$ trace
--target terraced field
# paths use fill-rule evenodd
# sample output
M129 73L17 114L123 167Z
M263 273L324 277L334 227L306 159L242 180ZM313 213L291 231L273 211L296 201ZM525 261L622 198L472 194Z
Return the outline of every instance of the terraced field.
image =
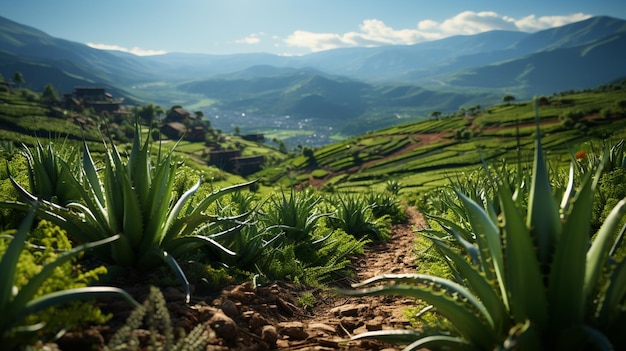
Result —
M602 110L600 106L607 106L626 99L626 92L616 91L598 95L591 93L580 93L550 98L539 107L539 124L535 122L534 103L530 101L496 106L466 114L449 115L439 119L401 125L353 138L317 149L307 155L302 154L276 167L269 167L256 175L265 180L265 184L271 186L312 186L329 190L360 191L381 190L390 179L402 183L402 191L413 194L422 192L447 182L449 176L457 172L471 172L479 167L483 161L493 163L504 158L530 160L537 127L542 135L542 142L550 157L551 162L569 162L572 150L585 147L586 142L601 143L602 139L623 138L626 134L626 115L624 109Z

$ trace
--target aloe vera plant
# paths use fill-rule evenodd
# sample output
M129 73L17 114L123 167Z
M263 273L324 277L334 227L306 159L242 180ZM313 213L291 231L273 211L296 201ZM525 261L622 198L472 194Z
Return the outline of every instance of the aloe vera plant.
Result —
M343 229L347 233L353 235L357 238L367 238L373 241L378 241L382 242L388 240L390 236L387 224L383 218L374 218L373 209L377 204L369 202L369 198L365 196L346 193L336 195L331 199L336 208L336 212L331 218L331 223L337 228Z
M575 185L575 165L571 165L569 181L560 202L554 199L538 130L531 184L527 203L514 195L507 176L490 175L498 199L499 211L458 191L458 195L470 223L469 229L442 218L440 224L457 245L452 246L438 234L426 232L458 277L458 281L417 274L379 276L355 285L357 289L342 291L349 295L368 295L397 294L424 300L450 321L455 328L454 332L422 333L416 330L381 331L364 333L355 338L380 338L407 344L406 350L443 347L462 350L482 349L549 350L626 349L626 338L623 331L626 326L626 264L623 241L624 229L619 227L626 210L626 199L621 200L605 220L597 233L590 233L593 196L601 170L601 165L582 174L580 184Z
M290 196L286 196L284 192L270 197L261 216L261 222L271 231L279 232L283 234L285 243L290 244L295 244L301 246L315 246L324 242L329 236L319 239L315 239L313 235L318 223L322 218L330 216L331 213L319 212L319 204L322 199L320 196L308 191L298 192L291 191Z
M80 180L80 185L72 188L80 193L80 198L62 206L31 194L18 183L12 181L25 202L7 203L3 205L26 210L32 206L37 207L37 215L54 223L66 230L69 236L81 244L119 235L119 239L106 248L94 251L103 259L118 266L143 271L150 270L164 262L170 265L185 286L187 299L189 301L189 287L185 276L175 258L186 252L208 245L232 255L236 254L222 246L219 241L238 231L246 214L222 218L206 213L207 208L223 195L246 187L255 182L248 182L218 190L195 203L189 201L200 186L200 181L177 198L172 190L178 165L173 159L172 150L164 155L159 152L153 166L149 136L141 146L138 127L129 157L125 163L114 143L107 145L103 171L100 175L88 147L85 142L81 171L77 176ZM214 230L224 223L235 223L224 230Z
M79 171L78 164L78 155L68 145L62 144L59 148L52 140L45 146L38 140L36 147L32 149L23 144L22 154L25 156L28 166L28 174L31 191L37 196L52 202L61 204L65 204L77 199L80 195L77 189L77 180L73 175Z
M123 290L115 287L96 286L70 289L48 293L39 297L34 297L44 281L51 276L54 270L59 266L86 250L109 244L120 237L117 235L94 242L83 244L58 256L55 260L44 265L40 272L33 277L20 289L14 288L14 282L19 255L25 248L27 235L32 225L36 213L34 209L28 212L26 217L18 228L5 253L0 258L0 305L0 339L4 348L19 340L19 335L35 332L43 327L41 323L33 325L23 325L24 318L37 312L56 305L81 299L89 299L101 297L117 297L126 299L135 305L140 306L130 295Z

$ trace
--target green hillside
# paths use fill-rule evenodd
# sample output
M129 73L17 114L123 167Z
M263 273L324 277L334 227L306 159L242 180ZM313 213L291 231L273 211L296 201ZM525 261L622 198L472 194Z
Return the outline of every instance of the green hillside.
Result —
M491 164L503 158L528 160L531 156L536 132L534 105L533 101L522 101L502 104L485 108L477 107L426 121L399 125L363 135L313 150L307 148L284 164L268 168L256 175L264 179L266 185L279 184L283 186L312 186L329 190L367 191L373 189L383 190L389 180L399 181L405 194L417 194L447 182L448 178L458 172L470 172L480 167L483 159ZM539 109L540 129L544 145L554 162L569 162L572 152L585 141L594 140L599 144L602 139L623 138L626 134L626 92L623 81L597 90L557 95L543 99Z
M400 181L404 194L418 194L445 183L450 176L458 172L470 172L478 168L483 160L494 162L506 157L527 159L530 155L536 130L533 101L514 101L488 107L475 106L460 109L458 113L433 115L429 120L394 125L318 148L303 147L299 152L288 155L277 151L279 139L267 144L247 141L236 135L223 135L219 137L222 149L241 149L243 156L264 155L267 161L261 171L247 178L262 180L262 192L277 188L313 186L327 190L367 191L371 189L382 189L389 180ZM543 97L539 111L544 145L555 161L569 162L571 151L586 141L626 137L626 81L620 81L597 89ZM67 113L59 117L59 112L40 102L38 94L17 88L14 92L0 91L0 139L31 144L36 143L36 138L61 137L78 141L85 137L94 150L101 149L102 135L95 129L83 129L68 120ZM224 183L235 182L241 179L216 168L206 166L207 149L204 143L182 142L177 149L179 156L195 161L209 177ZM411 87L396 87L383 92L385 97L400 100L426 93ZM322 79L311 78L307 81L311 86L327 83ZM390 124L394 121L383 121Z
M60 103L44 102L41 94L22 88L10 88L0 84L0 150L10 151L23 145L32 146L47 139L51 139L61 144L74 144L80 148L83 140L87 143L91 151L99 154L105 152L103 141L111 139L123 149L128 149L134 133L132 112L125 120L115 121L99 116L88 110L78 112L63 109ZM220 132L214 131L207 139L213 139L211 148L204 142L196 142L171 140L160 134L163 141L161 147L166 150L175 146L175 156L202 176L205 181L217 186L236 184L245 180L241 176L227 172L213 165L209 165L209 151L213 148L228 150L239 150L242 157L264 156L266 164L275 164L284 160L287 156L279 149L279 145L245 140L242 136L221 134ZM143 134L152 131L148 125L142 125L141 130ZM156 142L152 147L158 147Z

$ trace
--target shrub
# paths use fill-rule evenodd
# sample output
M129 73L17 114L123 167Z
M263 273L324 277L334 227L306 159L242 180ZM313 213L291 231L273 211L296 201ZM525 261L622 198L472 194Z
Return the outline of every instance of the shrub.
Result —
M104 321L97 310L87 305L77 305L76 301L109 296L122 297L134 303L134 299L120 288L94 286L85 288L85 281L89 281L102 271L96 270L79 277L73 276L65 277L68 269L72 270L70 261L85 250L108 244L117 239L118 235L97 242L87 243L57 255L53 252L55 247L45 246L43 254L31 255L25 252L27 235L34 219L35 210L30 210L18 229L10 237L11 241L5 248L0 260L0 328L0 340L3 346L9 349L27 340L32 340L33 334L47 327L42 321L48 321L50 328L59 327L61 322L76 323L87 320ZM47 232L43 228L40 243L47 245L56 245L67 247L69 242L63 241L57 229ZM37 318L34 314L64 303L73 303L73 308L62 314L69 319L59 319L59 313L44 312ZM63 279L57 284L47 280L52 277ZM70 266L65 265L69 262Z
M340 229L358 238L366 238L375 241L385 241L389 239L391 235L390 230L390 220L388 216L383 216L375 219L372 210L376 203L369 202L367 196L360 194L355 194L341 193L332 197L331 201L334 205L336 212L330 221L333 227Z

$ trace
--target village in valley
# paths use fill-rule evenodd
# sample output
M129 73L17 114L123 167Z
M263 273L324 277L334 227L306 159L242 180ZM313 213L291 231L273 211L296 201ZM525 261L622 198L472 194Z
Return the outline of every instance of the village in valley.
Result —
M238 148L223 148L221 142L225 137L212 128L208 121L201 111L193 113L180 106L174 106L156 117L152 124L160 133L153 134L153 139L182 140L197 143L204 143L207 164L216 166L225 171L245 176L259 171L265 160L264 155L242 155L242 150ZM104 87L92 86L84 87L75 87L72 93L64 95L60 104L52 107L53 114L57 117L64 117L86 129L99 128L109 134L120 135L125 133L122 126L126 125L126 132L132 136L133 130L128 130L137 107L124 105L124 98L114 98ZM262 143L266 140L263 134L243 134L238 137L251 142Z

